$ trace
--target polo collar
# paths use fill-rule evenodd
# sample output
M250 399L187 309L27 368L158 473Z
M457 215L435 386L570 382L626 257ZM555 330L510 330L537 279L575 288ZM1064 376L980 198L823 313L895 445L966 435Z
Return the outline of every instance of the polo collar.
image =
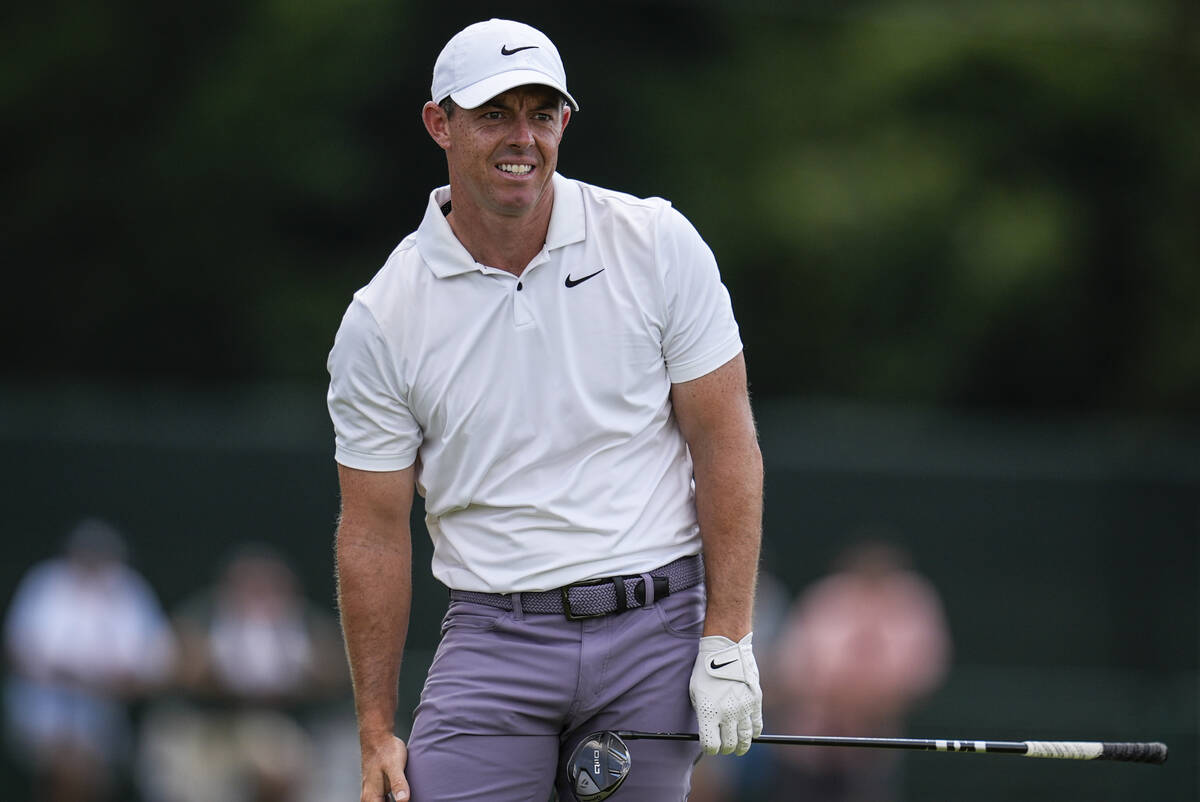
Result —
M442 186L431 192L424 217L417 231L417 248L424 261L438 278L445 278L477 270L479 266L454 234L441 208L450 199L450 186ZM562 176L556 172L552 178L554 190L554 201L545 244L547 251L585 240L586 228L582 190L577 182Z
M466 249L456 237L441 209L444 204L450 200L450 187L447 185L436 189L431 192L424 217L417 231L417 248L424 261L438 278L444 278L469 272L475 270L479 267Z
M564 177L556 172L552 179L555 195L551 218L548 229L545 249L550 250L583 241L586 234L586 227L582 189L578 182Z

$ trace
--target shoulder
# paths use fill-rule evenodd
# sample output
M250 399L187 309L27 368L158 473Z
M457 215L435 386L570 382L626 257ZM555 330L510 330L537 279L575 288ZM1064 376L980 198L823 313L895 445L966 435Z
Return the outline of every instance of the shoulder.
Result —
M911 570L906 570L897 574L892 580L892 591L896 598L916 607L921 607L940 610L942 605L939 594L931 582L923 576Z
M616 223L637 224L648 226L657 226L664 217L680 216L674 209L670 201L657 196L643 197L578 181L571 181L579 187L589 220L599 223L607 221Z
M572 182L579 186L590 231L606 236L616 236L626 243L641 242L650 250L660 255L680 247L691 248L702 242L699 233L687 218L675 208L671 201L658 196L642 197L581 182Z
M97 587L102 589L103 601L114 611L125 613L156 613L159 608L158 596L149 580L136 569L126 563L115 563L104 567L96 579Z
M632 194L598 186L577 180L567 179L580 188L586 202L592 205L603 207L616 213L637 214L655 214L672 205L669 200L656 196L640 197Z
M68 569L64 561L54 558L36 564L26 572L18 584L15 596L22 599L27 599L41 596L48 592L61 586L65 587L69 585Z
M394 321L402 314L403 306L402 301L412 297L416 290L415 286L428 272L422 265L422 258L416 245L416 232L405 237L392 251L384 263L365 285L355 291L343 315L339 329L339 338L350 332L357 331L369 335L380 329L387 328L389 322Z
M802 618L823 614L842 607L853 600L858 595L859 590L854 579L843 574L830 574L815 581L802 593L797 604L797 609Z
M421 257L416 246L417 239L415 231L403 239L392 251L384 263L369 281L354 294L355 299L373 309L386 299L396 297L396 292L419 277L421 273L417 270L421 262Z

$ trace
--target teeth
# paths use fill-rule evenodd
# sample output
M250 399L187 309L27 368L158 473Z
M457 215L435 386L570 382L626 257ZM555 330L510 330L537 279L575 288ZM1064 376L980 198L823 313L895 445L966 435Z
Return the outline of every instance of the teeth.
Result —
M532 166L523 164L502 164L498 167L503 171L518 175L522 175L526 174L532 170Z

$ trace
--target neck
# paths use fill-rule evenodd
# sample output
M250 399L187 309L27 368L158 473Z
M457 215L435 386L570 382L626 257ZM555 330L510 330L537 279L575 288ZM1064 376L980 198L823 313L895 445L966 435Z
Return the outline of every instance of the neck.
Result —
M533 208L520 215L501 215L471 203L468 193L456 193L452 181L451 192L452 208L447 220L457 238L476 262L520 276L525 268L542 249L545 243L553 204L553 185L549 187Z

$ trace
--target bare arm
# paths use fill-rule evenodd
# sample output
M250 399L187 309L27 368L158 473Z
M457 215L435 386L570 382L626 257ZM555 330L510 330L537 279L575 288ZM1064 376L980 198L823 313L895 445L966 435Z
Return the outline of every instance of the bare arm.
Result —
M408 628L411 603L411 535L409 522L414 490L414 468L391 472L367 472L339 466L342 502L336 547L339 611L353 686L362 757L363 780L361 802L381 802L389 790L398 801L407 798L407 784L403 774L407 754L404 744L393 733L401 659Z
M718 369L696 380L672 385L672 404L693 459L698 517L703 545L708 599L704 635L722 635L736 642L750 631L761 536L763 468L748 395L744 357L740 354Z

